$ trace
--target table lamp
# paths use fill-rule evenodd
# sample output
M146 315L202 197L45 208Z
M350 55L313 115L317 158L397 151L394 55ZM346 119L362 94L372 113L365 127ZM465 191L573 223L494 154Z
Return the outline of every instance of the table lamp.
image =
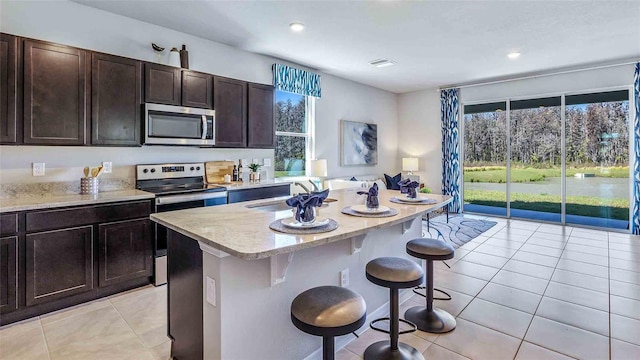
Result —
M406 171L409 173L406 175L413 175L413 171L415 171L419 170L419 162L418 158L408 157L410 158L402 158L402 171Z
M315 177L322 178L327 176L327 159L317 159L315 160L311 160L310 165L309 174L311 177ZM313 180L309 179L314 188L314 191L320 191L320 189L317 185Z

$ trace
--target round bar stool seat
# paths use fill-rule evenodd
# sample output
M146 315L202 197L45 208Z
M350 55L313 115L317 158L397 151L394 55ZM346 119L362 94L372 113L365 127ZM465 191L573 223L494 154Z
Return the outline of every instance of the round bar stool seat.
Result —
M444 333L452 331L456 326L455 318L447 312L441 309L433 307L433 290L434 285L433 276L433 261L446 260L450 259L454 257L455 249L449 244L442 240L423 238L408 241L406 247L406 251L409 255L426 260L426 282L425 286L426 298L426 307L412 307L405 312L405 318L410 321L416 324L417 328L423 331L431 333Z
M306 333L323 337L323 360L334 359L334 337L348 334L358 330L366 321L366 305L363 297L349 289L335 286L319 286L305 291L297 296L291 304L291 321L297 328Z
M415 331L415 325L408 322L414 330L399 332L399 322L404 320L399 320L399 301L398 297L399 289L410 288L420 285L423 281L424 273L421 267L413 261L407 259L391 257L382 257L370 261L366 266L366 278L373 283L390 289L390 301L389 330L390 340L380 341L368 346L363 355L364 360L424 360L423 356L418 350L407 344L399 342L399 334L404 333ZM383 318L372 321L370 325L372 329L387 332L372 326L375 322L388 319Z

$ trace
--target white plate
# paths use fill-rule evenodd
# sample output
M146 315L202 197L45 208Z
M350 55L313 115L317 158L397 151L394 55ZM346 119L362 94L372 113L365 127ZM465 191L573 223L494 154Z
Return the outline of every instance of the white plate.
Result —
M378 214L382 213L387 212L391 209L390 208L385 206L380 206L376 209L371 209L366 207L366 205L354 205L356 206L351 206L351 209L359 213L368 214Z
M281 221L284 226L292 228L314 228L324 226L328 224L330 220L329 218L317 218L315 222L308 224L304 224L299 222L294 218L288 218Z
M395 197L395 199L402 202L411 203L423 203L421 202L428 203L436 203L438 202L433 199L432 199L425 197L418 196L415 198L409 198L405 196L400 196L402 197Z

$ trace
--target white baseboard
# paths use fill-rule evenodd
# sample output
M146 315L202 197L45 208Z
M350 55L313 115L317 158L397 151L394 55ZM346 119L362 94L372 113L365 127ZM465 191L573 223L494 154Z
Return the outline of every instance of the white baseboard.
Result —
M366 331L370 330L369 323L375 319L385 317L389 315L389 300L372 312L368 314L365 324L360 329L355 332L360 335ZM349 335L340 337L335 340L335 347L336 351L341 349L353 341L358 339L351 335ZM399 296L399 304L402 304L408 300L413 296L413 289L405 289L400 291ZM322 360L322 347L320 347L303 360Z

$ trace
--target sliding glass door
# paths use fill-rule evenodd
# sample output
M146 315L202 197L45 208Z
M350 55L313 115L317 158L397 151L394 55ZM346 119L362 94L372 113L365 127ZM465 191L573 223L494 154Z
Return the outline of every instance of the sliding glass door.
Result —
M510 101L510 152L511 156L510 169L510 199L511 217L523 218L557 222L561 221L561 205L562 201L561 190L562 157L561 146L561 97L551 97L514 101Z
M463 174L464 182L463 191L464 207L465 211L478 212L502 216L507 216L507 190L506 186L507 178L506 164L507 156L507 135L506 102L502 102L464 106L464 159Z
M546 221L601 227L628 228L630 195L629 163L630 159L629 116L629 90L603 92L507 101L464 106L463 140L464 144L464 182L463 191L464 211Z
M566 223L608 227L625 229L628 225L630 193L629 174L629 95L627 90L566 96L566 156L567 168Z

